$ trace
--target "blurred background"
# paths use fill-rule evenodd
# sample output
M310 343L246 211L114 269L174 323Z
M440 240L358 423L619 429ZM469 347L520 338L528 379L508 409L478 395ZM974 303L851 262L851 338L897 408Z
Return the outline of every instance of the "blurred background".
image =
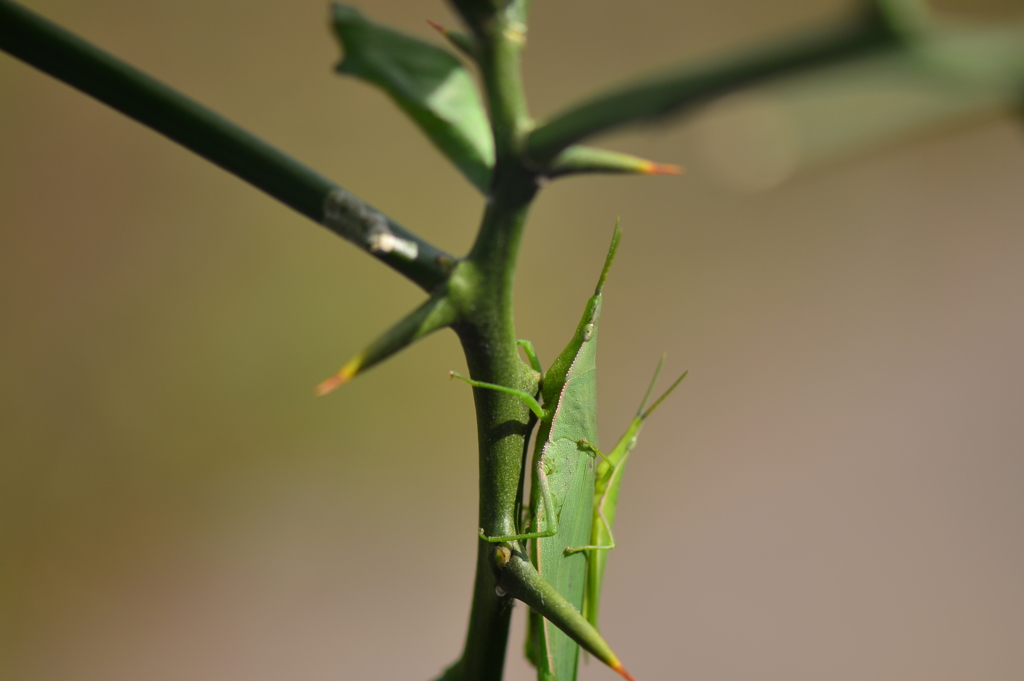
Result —
M1016 680L1024 677L1024 151L1020 119L994 111L841 161L803 166L773 104L736 116L716 105L698 116L600 138L596 144L687 166L683 177L565 179L548 186L537 202L523 248L516 295L518 329L548 363L568 340L598 273L614 220L621 215L625 238L606 290L600 353L600 416L605 444L627 427L661 352L668 352L665 378L689 368L691 376L648 423L626 475L602 613L605 635L638 679ZM459 655L465 634L476 542L476 447L470 390L446 376L465 367L454 334L440 332L322 400L311 389L423 298L419 290L363 253L212 165L32 68L0 55L0 678L26 680L431 679ZM379 91L331 73L339 57L323 0L283 2L226 0L30 0L24 4L207 105L330 177L429 240L459 255L469 249L483 200ZM533 112L539 117L630 75L841 19L851 4L837 1L621 2L535 1L524 73ZM445 4L379 0L362 6L370 17L433 41L426 19L457 25ZM523 609L518 607L506 678L533 678L521 654ZM982 20L1021 17L1020 3L961 2ZM612 679L612 673L590 662L581 679Z

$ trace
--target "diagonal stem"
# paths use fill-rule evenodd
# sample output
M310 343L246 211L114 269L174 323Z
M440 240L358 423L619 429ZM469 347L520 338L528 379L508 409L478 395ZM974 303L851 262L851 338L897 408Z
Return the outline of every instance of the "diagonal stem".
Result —
M636 82L597 96L565 111L540 124L529 135L525 151L534 162L545 165L569 146L589 137L629 123L671 114L680 114L714 97L760 82L894 47L899 44L899 37L873 13L868 14L839 27L762 46L739 55L673 70Z
M29 10L7 0L0 0L0 49L94 97L191 150L359 246L429 292L446 277L454 259L342 189L328 179L208 109ZM338 196L342 198L346 220L332 219L337 213Z

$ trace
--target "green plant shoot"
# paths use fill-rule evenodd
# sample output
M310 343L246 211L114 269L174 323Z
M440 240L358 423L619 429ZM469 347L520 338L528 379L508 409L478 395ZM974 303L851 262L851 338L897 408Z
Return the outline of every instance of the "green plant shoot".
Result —
M663 355L636 415L627 429L614 448L606 455L589 443L580 444L591 447L602 459L597 463L590 544L566 549L569 554L584 551L590 551L583 613L588 621L597 629L602 586L607 557L607 551L616 547L612 530L615 519L618 496L625 464L636 445L639 432L645 420L675 389L689 373L684 372L655 402L649 409L645 409L665 360Z
M542 378L540 392L542 403L528 393L503 386L475 381L452 373L475 387L502 391L520 396L540 420L533 462L533 480L529 519L523 523L526 531L516 535L489 537L481 531L481 537L489 542L504 543L532 540L531 558L538 573L578 610L582 610L588 571L587 556L581 551L567 550L590 545L594 502L596 443L596 358L598 325L602 303L602 291L619 243L621 232L617 222L610 247L594 294L589 300L572 339ZM541 679L551 678L563 681L575 680L579 647L571 636L534 612L531 617L528 653ZM534 369L540 372L540 365L530 342L520 341Z

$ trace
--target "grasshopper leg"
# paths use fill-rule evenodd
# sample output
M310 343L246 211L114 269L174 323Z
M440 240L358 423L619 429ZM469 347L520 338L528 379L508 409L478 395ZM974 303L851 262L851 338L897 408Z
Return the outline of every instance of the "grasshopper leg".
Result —
M544 532L538 532L495 537L487 536L481 527L479 531L480 538L490 543L500 543L550 537L554 536L558 530L558 523L554 511L554 506L547 474L542 461L537 464L537 477L541 492L543 502L546 528Z
M608 545L589 545L578 547L568 547L564 550L566 555L591 550L613 550L616 546L611 526L605 515L604 509L610 489L612 489L615 477L620 474L620 467L628 458L629 452L620 460L619 465L613 464L605 454L586 440L580 440L580 446L589 450L600 456L610 468L607 484L597 505L597 516L603 524L608 534L609 541Z

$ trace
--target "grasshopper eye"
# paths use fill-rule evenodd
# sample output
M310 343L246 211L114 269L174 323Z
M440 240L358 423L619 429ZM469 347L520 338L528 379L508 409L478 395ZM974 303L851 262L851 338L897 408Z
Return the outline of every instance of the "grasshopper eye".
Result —
M593 323L589 323L583 328L582 338L583 342L588 342L593 337L595 326Z

